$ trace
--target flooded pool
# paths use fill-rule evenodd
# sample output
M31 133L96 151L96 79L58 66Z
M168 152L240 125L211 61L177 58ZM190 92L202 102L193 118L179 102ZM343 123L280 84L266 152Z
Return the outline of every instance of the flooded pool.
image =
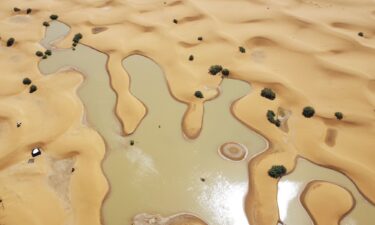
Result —
M352 212L349 213L341 222L342 225L356 225L371 224L375 219L375 207L368 202L358 191L354 184L345 176L333 170L321 167L318 166L304 159L299 159L295 170L289 175L282 178L278 185L278 201L280 212L280 219L286 224L290 224L309 225L313 224L308 214L300 202L300 196L305 186L312 180L322 180L332 182L348 189L352 194L356 201L356 205Z
M109 76L105 68L106 55L83 45L78 45L75 52L70 49L54 50L52 56L40 62L39 66L42 74L51 74L63 69L74 68L84 74L85 80L78 92L86 110L88 124L98 131L106 141L108 153L103 165L104 172L111 186L111 191L103 206L103 216L106 225L116 225L131 224L132 218L141 213L158 213L165 216L185 212L199 216L209 224L232 225L248 224L244 210L244 200L248 187L247 161L255 154L265 149L267 144L264 138L247 128L233 117L230 112L231 103L249 92L250 88L246 82L226 79L222 82L220 97L206 103L203 128L199 137L193 141L184 138L181 128L181 121L187 106L177 101L170 95L163 72L159 66L148 58L138 55L130 56L122 62L131 79L131 92L144 103L148 111L146 116L134 134L125 138L121 136L121 125L114 112L116 96L110 85ZM224 160L218 153L218 148L226 142L237 142L247 147L248 153L246 160L238 162ZM54 25L62 26L61 23L55 23L47 29L55 29Z

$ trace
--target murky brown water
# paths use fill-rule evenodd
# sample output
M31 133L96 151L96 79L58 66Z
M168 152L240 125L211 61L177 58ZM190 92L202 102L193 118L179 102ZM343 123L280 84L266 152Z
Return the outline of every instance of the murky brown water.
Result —
M222 143L235 141L244 145L249 149L249 157L264 149L267 143L262 137L244 126L231 115L229 107L232 101L248 93L250 89L247 83L233 80L225 80L222 85L222 93L219 98L206 104L203 130L199 138L193 141L188 141L182 136L181 121L186 106L174 100L169 93L162 70L153 61L141 56L132 56L124 60L123 64L131 78L131 92L147 106L148 114L134 134L126 138L120 136L121 129L120 124L114 113L116 97L110 86L108 74L105 69L106 55L79 44L75 52L70 49L53 51L53 55L47 59L40 62L40 71L45 74L50 74L64 68L75 67L87 78L79 90L79 94L85 106L89 123L101 134L107 143L109 153L104 162L104 171L111 186L111 192L103 207L104 220L106 225L118 225L131 224L132 217L139 213L146 212L167 215L183 212L189 212L199 216L210 224L231 225L241 225L248 224L245 216L243 204L248 185L247 162L232 162L219 157L217 150ZM53 26L64 26L55 22L49 29L59 29ZM134 140L135 144L131 147L130 140Z
M299 198L306 184L313 180L322 180L331 182L347 188L353 195L356 201L356 205L352 212L349 214L342 220L341 225L363 225L372 224L375 220L375 207L368 202L358 191L352 182L346 177L336 171L317 166L303 159L299 159L295 171L289 175L281 179L278 186L279 187L278 194L278 202L280 210L280 219L288 225L298 224L299 225L309 225L313 224L312 221L300 202Z

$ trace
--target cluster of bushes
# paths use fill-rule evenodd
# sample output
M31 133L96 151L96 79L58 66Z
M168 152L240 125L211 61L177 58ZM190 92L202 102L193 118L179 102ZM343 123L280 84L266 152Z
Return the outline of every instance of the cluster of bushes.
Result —
M52 54L51 50L47 50L43 53L42 51L38 51L34 54L37 56L42 58L43 59L47 59L49 55L50 57Z
M223 76L227 77L228 75L229 77L230 71L228 69L224 68L220 65L212 65L211 67L210 65L209 72L212 75L216 75L221 72Z
M23 82L24 85L28 85L32 84L32 83L31 79L27 77L25 78L24 78L22 82ZM29 93L32 93L36 91L37 90L37 86L33 84L33 85L30 86L29 89Z
M262 88L261 95L261 96L271 100L274 100L276 98L276 94L275 93L272 89L268 88L264 88L263 90Z
M72 40L73 41L72 45L72 49L75 50L75 48L79 42L83 37L84 36L80 33L76 33L78 34L75 34Z
M273 165L268 171L268 175L273 178L277 179L280 178L285 175L287 171L285 167L286 166L280 165Z
M314 116L315 112L314 108L310 106L308 106L303 108L302 115L307 118L310 118ZM335 112L334 115L335 116L337 120L342 120L344 116L342 112Z
M20 8L14 7L13 10L15 12L19 12L22 10ZM32 9L31 8L27 8L26 10L26 14L30 14L32 11Z
M269 122L273 124L278 127L280 127L281 123L279 119L276 119L276 115L274 111L270 110L268 110L266 115Z

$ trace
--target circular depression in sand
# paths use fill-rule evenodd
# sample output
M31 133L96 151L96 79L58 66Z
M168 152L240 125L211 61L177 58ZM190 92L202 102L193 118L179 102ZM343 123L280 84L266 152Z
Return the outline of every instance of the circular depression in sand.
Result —
M248 153L248 149L243 145L238 143L232 142L228 142L221 145L218 150L219 155L223 158L228 160L235 161L241 161L245 159Z

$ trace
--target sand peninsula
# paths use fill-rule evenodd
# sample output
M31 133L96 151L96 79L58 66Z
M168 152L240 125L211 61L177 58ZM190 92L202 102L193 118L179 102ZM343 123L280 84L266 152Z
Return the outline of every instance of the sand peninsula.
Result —
M280 222L277 204L277 177L268 176L270 168L276 165L283 166L279 174L292 173L298 157L304 157L319 166L333 169L347 176L370 203L375 204L375 143L373 138L375 133L375 65L370 62L374 49L374 2L369 0L359 2L351 0L311 1L248 1L176 0L172 1L120 0L63 0L59 1L39 0L32 1L16 0L4 0L0 5L1 66L0 111L0 200L4 215L0 220L3 224L101 224L101 209L109 187L101 167L106 151L106 141L85 120L85 107L76 92L85 80L77 71L60 71L50 76L43 76L38 68L38 62L54 56L39 44L51 20L58 20L71 27L69 34L57 47L73 50L79 42L108 55L107 67L112 88L117 95L115 112L122 124L122 135L133 134L147 113L146 106L129 92L130 80L122 65L123 59L132 54L140 54L152 59L163 68L169 88L175 99L188 106L180 125L187 139L197 139L204 128L204 104L218 96L216 91L223 79L243 80L251 85L251 92L230 106L233 114L238 120L267 139L270 148L248 160L249 190L245 200L245 210L250 225L275 225ZM321 191L308 191L302 200L316 221L339 221L350 208L350 194L336 186L322 185ZM345 208L333 215L327 215L321 220L314 213L320 199L333 189L346 196ZM203 224L195 217L193 222L183 221L175 224ZM41 154L35 157L30 153L35 148L41 149Z

